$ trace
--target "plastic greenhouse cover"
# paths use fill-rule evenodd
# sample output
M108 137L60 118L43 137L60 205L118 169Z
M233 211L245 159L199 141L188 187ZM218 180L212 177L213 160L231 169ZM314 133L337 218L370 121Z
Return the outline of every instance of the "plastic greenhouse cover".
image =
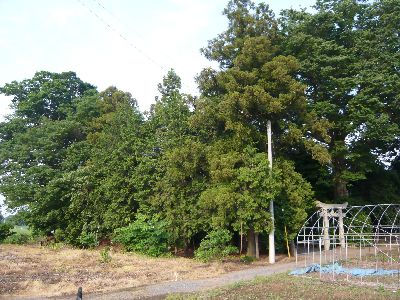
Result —
M313 264L308 267L297 269L289 273L291 275L303 275L309 273L315 272L328 273L343 274L347 274L355 276L386 276L400 273L399 270L372 269L354 268L345 268L337 263L333 264L329 264L320 266L319 264Z

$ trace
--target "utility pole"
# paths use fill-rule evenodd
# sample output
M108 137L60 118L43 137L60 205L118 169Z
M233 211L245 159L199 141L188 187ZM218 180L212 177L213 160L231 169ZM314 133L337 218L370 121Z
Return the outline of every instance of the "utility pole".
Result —
M270 212L271 216L272 228L269 234L269 263L274 265L275 261L275 247L274 234L275 230L274 219L274 204L272 198L270 201ZM271 122L269 119L267 122L267 129L268 151L268 157L270 172L270 176L272 176L272 137Z

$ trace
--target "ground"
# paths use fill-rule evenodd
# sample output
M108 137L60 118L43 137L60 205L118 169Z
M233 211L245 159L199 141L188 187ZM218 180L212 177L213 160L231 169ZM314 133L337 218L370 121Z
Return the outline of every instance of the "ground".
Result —
M9 296L32 297L43 297L69 295L75 294L79 286L83 286L85 293L104 293L117 290L142 286L163 282L190 280L214 277L231 271L253 267L259 265L265 264L265 259L251 265L242 263L237 258L223 262L203 263L187 258L153 258L110 250L111 261L107 263L102 262L101 249L95 250L83 250L62 246L51 246L41 247L37 245L0 245L0 298Z
M165 258L150 258L134 254L124 253L114 250L110 252L110 261L106 263L101 249L93 250L82 250L65 247L60 247L56 245L43 247L33 246L0 245L0 299L42 299L48 297L59 299L73 299L79 286L83 287L85 299L165 299L233 299L364 299L400 299L399 289L388 289L381 285L372 287L364 282L363 285L346 282L335 282L320 280L318 276L298 277L287 275L287 271L297 267L294 261L281 256L274 265L269 265L266 258L251 264L240 262L239 258L233 258L223 262L203 263L191 259L171 257Z
M264 277L260 277L252 281L244 282L240 282L226 287L204 292L193 294L172 294L167 297L168 300L189 299L211 299L215 300L244 299L272 299L276 300L280 299L284 300L291 299L305 299L309 300L318 299L334 299L342 300L347 299L352 300L356 299L371 300L400 299L400 291L386 290L382 288L374 288L363 286L345 284L320 281L313 278L291 276L284 273L272 276Z

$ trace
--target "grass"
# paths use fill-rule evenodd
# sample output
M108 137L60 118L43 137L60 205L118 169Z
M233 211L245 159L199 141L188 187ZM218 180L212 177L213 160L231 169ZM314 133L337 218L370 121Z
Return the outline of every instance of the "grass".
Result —
M76 294L77 287L82 286L85 293L98 292L109 292L121 289L169 281L207 278L217 276L226 272L250 267L266 263L262 261L250 265L242 263L239 259L235 261L202 263L191 259L175 257L154 258L128 253L123 253L112 248L108 250L101 249L89 250L74 249L61 244L55 244L51 246L41 247L37 245L20 245L0 244L0 297L17 296L42 297L68 295Z
M374 299L400 299L400 291L386 290L381 286L374 288L363 286L357 286L340 283L327 282L323 282L314 278L298 277L285 274L273 275L275 276L259 277L252 281L235 283L226 287L193 294L172 294L166 298L170 300L191 299L216 299L273 299L277 300L282 299L304 299L308 300L319 299L361 299L365 300Z

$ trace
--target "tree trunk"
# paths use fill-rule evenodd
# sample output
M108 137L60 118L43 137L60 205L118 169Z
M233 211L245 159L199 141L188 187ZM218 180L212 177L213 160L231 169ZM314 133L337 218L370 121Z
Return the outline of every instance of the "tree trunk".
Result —
M347 188L347 182L343 179L343 175L347 168L346 160L344 151L345 147L345 142L341 140L336 140L334 143L334 151L335 149L339 152L332 157L332 161L334 180L333 178L334 188L334 199L337 200L348 197L349 195Z
M296 254L296 248L294 240L291 240L289 244L289 250L291 257L294 257Z
M189 254L189 249L190 241L189 239L185 239L184 244L184 255L186 258Z
M255 253L256 259L259 259L259 235L258 233L254 233L255 243Z
M345 198L349 196L349 194L347 188L347 182L340 178L336 178L334 182L334 198L337 199Z
M255 236L254 230L255 229L250 228L248 232L247 239L247 256L254 257L256 256Z

